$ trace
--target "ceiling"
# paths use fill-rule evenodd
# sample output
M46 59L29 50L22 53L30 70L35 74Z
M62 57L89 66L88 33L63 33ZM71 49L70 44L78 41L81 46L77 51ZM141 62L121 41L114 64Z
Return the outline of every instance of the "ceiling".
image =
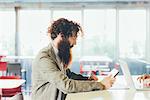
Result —
M27 8L65 8L65 6L68 10L68 7L77 8L87 8L85 7L89 8L104 7L126 7L124 6L131 7L129 6L134 7L150 7L150 0L0 0L0 8L10 8L14 7Z
M149 2L150 0L0 0L1 3L13 3L20 2L18 3L29 2L30 4L30 2L34 3L32 2Z

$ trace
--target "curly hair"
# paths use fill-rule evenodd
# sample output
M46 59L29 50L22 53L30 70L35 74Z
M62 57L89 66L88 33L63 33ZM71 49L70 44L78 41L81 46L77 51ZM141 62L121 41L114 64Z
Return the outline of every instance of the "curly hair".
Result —
M64 37L67 38L73 35L74 32L77 37L78 34L80 30L82 34L82 30L80 25L72 21L70 21L64 18L61 18L57 20L53 22L51 26L49 27L48 28L48 34L50 34L52 40L54 40L57 36L57 35L61 33L61 35L62 33Z

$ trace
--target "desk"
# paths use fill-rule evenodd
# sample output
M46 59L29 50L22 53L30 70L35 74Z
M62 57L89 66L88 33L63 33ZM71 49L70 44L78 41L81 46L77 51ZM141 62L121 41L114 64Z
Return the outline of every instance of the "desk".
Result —
M104 90L102 91L94 91L90 92L74 93L68 94L66 100L80 100L78 99L83 100L150 100L150 91L142 91L126 90Z
M0 79L0 100L1 100L2 92L2 88L13 88L18 87L24 83L26 81L23 79Z
M96 91L86 92L76 93L72 93L68 94L66 100L150 100L150 91L138 91L129 89L129 87L128 87L124 78L124 76L117 76L116 79L116 81L112 88L111 88L108 90L102 90ZM132 76L133 80L135 83L135 85L138 85L137 81L137 77L139 76ZM100 80L104 77L98 76L99 80Z

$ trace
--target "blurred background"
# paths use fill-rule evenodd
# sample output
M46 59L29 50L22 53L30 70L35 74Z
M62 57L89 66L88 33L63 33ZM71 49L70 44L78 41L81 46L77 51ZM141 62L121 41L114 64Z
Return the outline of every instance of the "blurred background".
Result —
M6 63L0 66L1 67L7 66L6 70L1 70L5 72L0 73L1 76L6 75L20 75L22 79L25 79L26 81L23 85L23 89L24 93L30 95L31 91L31 73L32 61L40 49L47 45L50 41L48 40L47 31L49 25L55 20L59 18L66 18L74 21L78 23L82 26L84 33L84 37L79 37L77 41L77 45L73 49L73 60L71 70L74 72L86 75L90 74L92 72L97 75L106 75L112 68L116 67L121 71L118 63L118 59L122 58L127 61L132 75L140 75L146 73L150 73L150 8L150 0L0 0L0 61ZM122 71L118 74L122 75Z

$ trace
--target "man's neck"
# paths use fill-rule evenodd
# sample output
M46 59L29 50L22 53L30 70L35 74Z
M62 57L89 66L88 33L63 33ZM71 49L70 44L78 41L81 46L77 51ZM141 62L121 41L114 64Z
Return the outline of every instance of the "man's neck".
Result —
M53 46L58 49L58 42L60 42L56 39L54 39L53 42Z

